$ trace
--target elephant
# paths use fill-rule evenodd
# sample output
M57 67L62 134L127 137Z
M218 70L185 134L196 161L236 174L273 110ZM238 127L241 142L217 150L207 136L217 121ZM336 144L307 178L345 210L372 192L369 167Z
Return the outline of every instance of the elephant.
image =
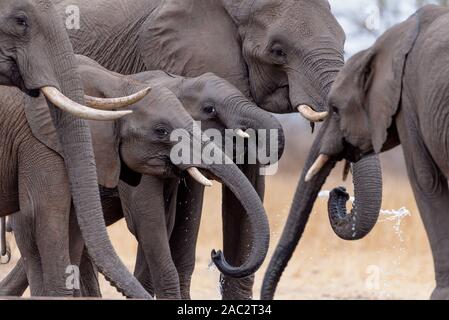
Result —
M327 95L334 79L344 62L344 51L345 33L332 14L327 0L165 0L109 1L55 0L55 4L61 17L68 20L76 16L75 12L67 14L68 5L75 5L81 13L79 27L68 31L76 52L89 56L108 69L125 74L132 74L147 70L162 70L182 76L195 77L210 71L229 81L254 101L261 108L273 113L294 113L299 111L307 120L314 122L323 120L327 115ZM250 241L245 234L247 223L244 217L243 209L230 191L224 187L223 194L224 250L231 259L230 263L239 264L247 253L234 248L245 248ZM253 278L241 279L230 279L225 277L220 281L224 299L248 299L252 297ZM240 166L264 200L265 177L260 176L258 166L245 164ZM201 210L202 204L189 202L179 208L185 215L196 210ZM203 191L199 186L188 184L189 190L197 190L194 197L201 200ZM189 191L184 187L178 190L179 197L188 198ZM182 243L172 242L174 252L180 250L183 257ZM242 225L235 231L234 225Z
M136 265L146 271L150 265L157 298L181 298L178 273L172 260L169 245L169 239L174 223L174 215L177 203L176 192L181 172L187 170L195 180L207 186L211 183L194 167L179 168L170 162L172 150L176 145L165 133L163 141L152 136L162 130L171 131L177 128L184 128L193 136L193 120L185 110L178 99L164 84L168 85L168 79L164 79L158 71L124 78L120 75L108 71L86 57L78 57L79 69L85 90L89 94L106 98L119 95L128 95L130 90L134 92L142 89L134 85L148 86L150 82L163 83L158 87L153 87L151 95L158 98L145 98L131 107L134 113L114 122L91 122L91 129L100 185L103 187L102 200L106 220L109 225L126 215L129 228L138 240L146 259ZM213 259L220 271L231 276L246 276L255 272L261 265L267 253L269 234L268 223L261 202L255 191L241 172L237 170L235 164L207 164L206 158L201 167L206 170L233 189L245 208L251 223L252 244L251 254L240 268L229 267L221 252L213 253ZM192 113L196 105L196 115L215 102L216 114L213 118L208 110L209 121L230 120L238 119L237 114L246 122L255 117L253 113L262 114L259 118L264 127L268 125L279 124L271 115L263 119L263 112L253 105L240 93L241 98L237 99L238 91L230 84L209 73L199 79L167 77L178 82L171 87L180 87L178 93L186 101L190 98L189 106ZM17 294L26 287L23 277L14 276L14 283L10 283L11 276L2 283L2 294ZM16 236L21 237L23 233L30 233L29 226L34 224L27 221L13 219L13 224ZM98 284L86 281L87 292L99 295ZM111 190L119 186L119 192L111 195L104 188ZM214 149L215 158L221 154L217 145ZM51 145L52 138L46 136L47 145ZM226 102L228 114L222 111ZM15 270L11 275L17 275L20 270ZM23 261L17 266L23 269ZM203 143L205 148L209 147L208 143ZM229 103L224 94L228 94ZM85 269L80 270L94 270L89 267ZM96 277L89 275L89 280ZM151 78L149 82L141 81ZM38 256L31 253L27 256ZM253 119L254 125L258 122Z
M270 264L263 287L262 297L267 299L272 297L278 280L290 256L284 248L293 251L302 232L316 197L313 191L319 189L335 163L343 159L357 162L402 144L409 178L427 233L433 253L437 287L432 294L431 299L449 299L449 216L447 210L449 206L449 192L447 182L449 175L447 133L447 105L449 98L447 87L448 58L447 53L449 38L446 31L449 26L449 8L430 5L422 8L408 19L385 32L372 47L357 54L350 59L337 77L329 95L329 103L332 113L320 133L322 137L309 156L309 161L298 189L298 210L289 217L291 224L286 226L284 234L297 232L296 238L283 237ZM338 189L330 200L330 214L332 218L345 215L345 193Z
M57 214L59 210L68 211L72 200L83 238L91 256L98 268L115 287L126 296L136 298L151 298L138 281L132 276L117 256L109 240L103 220L94 158L89 130L83 118L109 120L128 115L129 111L94 110L84 106L82 83L76 70L75 57L65 28L50 0L1 0L0 8L0 85L17 87L29 96L24 96L7 88L1 88L2 118L1 130L5 139L0 148L0 156L4 163L0 172L2 196L0 207L0 217L11 215L21 209L29 214L34 214L47 229L63 238L61 244L66 244L68 222ZM31 107L27 109L28 122L24 110L18 106L41 94L45 96L61 147L59 154L46 150L30 132L41 126L38 111ZM71 290L66 289L63 277L66 268L70 263L68 251L58 253L59 260L47 255L45 259L45 268L58 271L59 277L54 279L44 277L44 295L72 295ZM43 238L37 245L43 249L55 247L55 243L49 243ZM64 190L68 192L58 200L57 193ZM33 206L34 202L44 204L38 208ZM47 182L46 192L41 192ZM54 159L54 167L49 160ZM31 189L30 184L37 185Z

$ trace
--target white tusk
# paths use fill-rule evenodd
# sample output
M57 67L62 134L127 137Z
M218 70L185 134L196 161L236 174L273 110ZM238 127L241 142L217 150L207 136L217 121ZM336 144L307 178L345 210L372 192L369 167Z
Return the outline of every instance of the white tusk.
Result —
M305 182L309 182L310 181L314 178L316 174L320 172L321 170L326 164L329 161L330 157L326 155L321 154L312 166L308 172L305 178Z
M243 129L236 129L235 132L236 135L244 139L249 139L250 137L250 135L242 130Z
M103 110L111 110L119 108L123 108L136 103L143 99L151 90L150 86L147 88L129 96L117 98L102 98L92 97L85 94L85 101L87 106L93 108Z
M328 112L317 112L313 110L310 106L306 105L300 105L297 109L302 116L308 120L312 122L319 122L323 121L327 118L328 114Z
M206 187L210 187L213 185L211 181L204 176L197 168L193 167L192 167L188 169L187 170L187 171L191 177L197 181L197 182Z
M57 89L53 87L44 87L40 89L44 96L57 107L64 111L72 114L82 119L102 121L116 120L121 118L132 113L132 111L105 111L92 109L82 105L70 99L64 95Z

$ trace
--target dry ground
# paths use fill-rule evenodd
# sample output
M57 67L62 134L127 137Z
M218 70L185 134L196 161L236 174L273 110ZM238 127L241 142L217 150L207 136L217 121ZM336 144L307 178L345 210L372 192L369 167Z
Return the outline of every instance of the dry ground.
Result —
M410 210L411 216L403 218L398 228L397 220L389 221L383 217L371 235L362 241L353 243L341 241L331 232L326 212L326 200L321 198L315 206L311 220L304 236L278 287L277 298L282 299L428 299L434 286L431 254L415 202L402 166L396 164L403 162L397 150L395 154L383 157L384 177L384 209L397 209L404 207ZM220 187L216 184L207 194L200 235L196 270L194 275L192 293L193 299L219 299L218 272L209 266L210 260L210 250L222 248L221 241L220 206ZM272 242L270 255L276 244L287 216L302 164L304 151L293 150L292 145L298 145L299 141L293 140L298 134L297 130L291 131L287 125L288 146L291 150L281 164L282 169L278 176L269 178L267 184L266 208L270 219L272 230ZM128 266L132 270L137 244L129 234L123 222L109 229L112 239L117 250ZM325 189L342 184L340 178L342 170L337 168ZM116 298L121 297L103 281L104 297ZM264 267L257 275L255 298L259 296ZM0 266L0 277L4 276L11 266ZM300 134L307 137L311 135L303 129ZM17 258L18 253L15 248L13 257ZM302 161L292 161L300 157Z

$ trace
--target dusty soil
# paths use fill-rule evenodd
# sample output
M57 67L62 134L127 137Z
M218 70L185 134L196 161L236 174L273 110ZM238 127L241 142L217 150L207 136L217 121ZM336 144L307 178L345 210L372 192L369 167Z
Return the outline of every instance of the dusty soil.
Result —
M383 208L388 209L407 208L412 214L402 219L398 228L398 219L386 220L385 215L372 234L365 240L353 243L342 241L332 234L326 215L326 200L322 199L318 201L305 235L281 280L276 297L280 299L428 299L434 285L431 255L415 203L407 181L403 179L387 178L385 184ZM218 272L210 265L210 249L221 248L221 239L220 212L220 188L216 186L208 192L202 223L196 269L193 281L192 295L194 299L219 299ZM285 221L296 185L297 177L292 174L270 178L268 182L266 207L270 217L272 229L272 251L275 246ZM132 271L136 249L136 244L123 222L110 228L110 233L118 252ZM120 298L119 294L104 281L102 281L104 296L111 298ZM261 283L264 272L260 271L257 276L255 299L259 296ZM11 264L7 266L0 266L0 277L4 276L11 268ZM19 254L13 243L14 262ZM335 186L338 180L334 178L335 184L330 183L325 187Z

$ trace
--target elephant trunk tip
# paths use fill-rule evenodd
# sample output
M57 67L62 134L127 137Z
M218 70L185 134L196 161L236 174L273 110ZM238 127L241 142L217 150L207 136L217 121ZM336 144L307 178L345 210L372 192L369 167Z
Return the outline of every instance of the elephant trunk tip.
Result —
M211 255L212 260L216 266L219 271L224 275L233 278L238 279L245 278L255 273L259 269L260 265L256 265L254 268L238 267L234 267L229 264L226 260L222 251L212 250Z

